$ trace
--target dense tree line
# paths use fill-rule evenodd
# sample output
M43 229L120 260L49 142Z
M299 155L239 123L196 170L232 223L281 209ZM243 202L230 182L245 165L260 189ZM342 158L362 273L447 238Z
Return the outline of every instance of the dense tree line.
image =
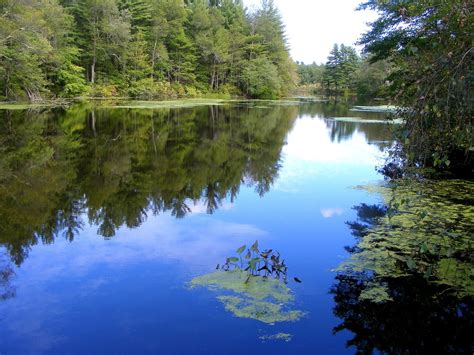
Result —
M322 79L325 67L323 64L318 64L314 62L310 64L306 64L303 62L296 62L297 66L298 73L299 79L299 85L319 85L322 81Z
M9 100L29 99L38 100L51 97L98 96L128 96L140 98L179 96L194 96L200 93L216 92L222 94L245 94L250 97L276 98L287 93L296 80L295 67L289 55L281 17L272 0L263 0L260 8L253 12L247 11L240 0L25 0L0 0L0 99Z
M299 78L299 85L310 87L318 92L332 96L343 95L355 95L359 98L364 99L369 99L383 97L387 97L387 79L391 70L391 66L387 61L382 61L375 63L371 62L372 55L364 55L360 56L354 48L350 46L334 44L333 48L330 52L326 64L319 64L313 63L308 65L303 63L297 62L297 66Z

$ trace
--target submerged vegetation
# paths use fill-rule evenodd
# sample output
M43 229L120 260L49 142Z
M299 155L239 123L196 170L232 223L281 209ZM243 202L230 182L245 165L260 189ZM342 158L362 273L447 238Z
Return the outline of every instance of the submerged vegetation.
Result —
M289 92L296 82L296 71L288 51L282 19L272 0L264 0L260 8L252 12L248 11L240 0L199 1L171 0L7 0L0 3L0 100L25 100L36 101L58 97L67 98L80 96L99 97L129 97L141 99L211 96L227 98L233 95L244 95L261 98L277 98Z
M245 245L237 249L238 257L228 257L221 270L195 278L191 282L191 287L201 286L213 291L227 292L231 291L230 295L224 294L217 297L223 304L226 310L232 312L236 317L253 319L270 324L278 322L297 321L305 314L301 311L293 310L289 307L294 297L287 285L287 266L280 259L280 254L271 250L258 251L258 240L247 251Z

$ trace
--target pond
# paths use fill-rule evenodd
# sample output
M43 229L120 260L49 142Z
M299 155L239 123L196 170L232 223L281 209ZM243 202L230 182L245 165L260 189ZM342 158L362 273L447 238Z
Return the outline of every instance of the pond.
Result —
M370 225L370 212L384 215L383 193L366 188L384 180L375 168L386 158L385 148L391 147L392 125L383 123L387 112L305 100L241 101L188 104L171 106L134 103L77 104L67 108L37 107L31 110L0 110L0 354L58 353L79 354L93 353L230 354L258 353L335 354L377 350L403 352L436 335L438 340L434 345L457 351L471 348L472 308L462 297L432 301L434 292L413 279L392 286L407 297L383 303L386 292L374 287L360 297L362 284L352 273L334 271L354 255L362 221ZM275 278L262 268L267 251L269 260L286 268ZM260 258L259 267L244 270L255 256ZM365 302L369 297L380 298L376 303ZM363 207L380 206L367 212Z

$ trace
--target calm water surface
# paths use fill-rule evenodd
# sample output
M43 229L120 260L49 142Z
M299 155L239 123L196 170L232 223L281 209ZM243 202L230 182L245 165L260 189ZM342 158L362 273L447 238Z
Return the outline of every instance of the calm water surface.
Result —
M0 125L0 263L4 276L0 284L0 354L66 353L70 354L133 353L186 354L302 353L337 354L355 352L346 343L356 335L346 330L332 331L343 322L334 315L334 295L330 293L336 282L334 269L349 256L344 247L355 243L347 222L356 219L355 205L379 203L379 197L353 187L379 181L375 166L383 159L382 147L389 145L390 131L386 124L337 121L334 117L384 118L385 114L348 112L348 107L317 103L260 103L242 102L228 105L175 109L100 108L85 105L39 112L2 111ZM242 244L252 244L257 239L263 248L277 249L288 264L290 279L288 286L294 294L293 307L306 313L299 321L268 324L256 320L236 317L216 298L218 294L205 288L189 288L189 283L194 277L210 273ZM262 339L279 333L291 334L291 341ZM293 276L301 279L302 283L293 282Z

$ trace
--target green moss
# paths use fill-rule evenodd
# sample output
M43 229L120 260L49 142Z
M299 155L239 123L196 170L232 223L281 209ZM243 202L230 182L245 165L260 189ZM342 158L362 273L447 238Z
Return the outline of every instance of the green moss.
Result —
M198 277L191 281L191 287L205 287L212 291L222 291L231 292L231 295L221 295L216 298L224 304L225 309L232 312L236 317L254 319L266 323L270 323L295 321L301 318L305 314L301 311L288 309L290 304L294 297L290 289L281 281L273 278L251 277L246 283L247 277L247 273L238 270L225 272L219 271Z

